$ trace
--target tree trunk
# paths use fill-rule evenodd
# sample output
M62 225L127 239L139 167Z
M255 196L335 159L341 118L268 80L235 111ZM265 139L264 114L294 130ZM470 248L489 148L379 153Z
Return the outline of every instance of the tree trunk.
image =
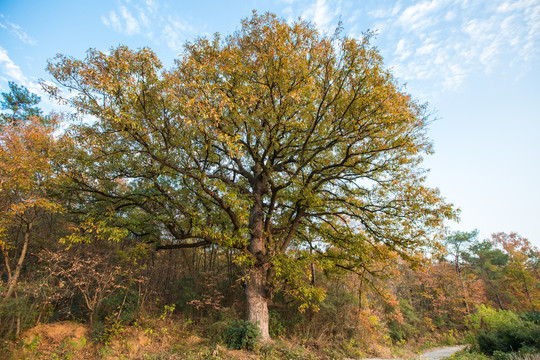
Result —
M463 293L463 302L466 309L466 312L468 316L470 314L470 310L469 305L467 300L468 294L461 272L461 268L457 267L458 275L461 285Z
M533 302L532 302L526 281L525 275L521 274L522 276L524 287L525 293L529 302L531 306L531 311L536 312L536 309Z
M248 269L246 283L246 295L247 319L257 325L261 333L263 343L271 340L269 334L268 293L267 279L268 275L269 263L267 257L266 237L264 233L264 219L262 196L264 192L264 182L260 174L254 177L253 186L254 203L250 211L249 226L251 234L250 242L248 246L248 250L254 257L254 263Z
M358 310L361 311L362 311L363 307L362 296L363 298L363 287L364 277L364 273L363 271L361 275L359 274L358 276L360 281L358 291Z
M0 305L4 305L14 292L17 284L18 280L23 264L27 250L28 246L30 233L32 226L31 224L27 224L25 233L24 234L24 242L22 250L18 261L15 268L13 275L9 280L8 290L5 296Z
M499 296L497 292L495 295L496 295L496 298L498 302L498 304L500 308L500 310L504 310L503 311L505 310L503 306Z
M265 342L270 340L269 329L268 297L267 290L267 269L262 266L252 266L249 270L247 279L246 280L246 292L247 314L247 319L257 325L261 332L262 340Z

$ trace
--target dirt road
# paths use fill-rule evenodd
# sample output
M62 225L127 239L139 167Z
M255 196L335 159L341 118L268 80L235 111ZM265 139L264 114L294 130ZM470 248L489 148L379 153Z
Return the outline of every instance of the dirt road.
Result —
M418 359L427 360L438 360L443 359L450 356L456 352L464 348L464 346L454 346L452 347L447 347L435 349L432 349L423 353Z
M416 359L421 360L441 360L446 358L450 356L456 352L464 348L466 346L454 346L450 347L438 348L426 351ZM364 360L403 360L401 359L384 359L373 358L369 359L361 359Z

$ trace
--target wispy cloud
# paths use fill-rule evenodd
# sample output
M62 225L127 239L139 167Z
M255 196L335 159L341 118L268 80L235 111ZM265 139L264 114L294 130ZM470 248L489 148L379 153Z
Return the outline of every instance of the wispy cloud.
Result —
M466 78L474 73L487 73L500 69L516 68L525 66L538 59L540 36L540 3L536 0L472 2L468 0L426 0L406 6L401 2L394 6L371 10L369 14L379 30L380 38L387 44L395 44L392 50L386 50L386 55L391 54L390 63L398 77L410 80L431 80L435 86L442 86L454 90L458 89Z
M107 16L102 16L101 19L104 24L111 27L116 31L123 33L127 35L135 35L140 33L140 27L139 22L125 6L121 5L117 11L110 11Z
M8 31L14 36L16 37L25 44L34 45L36 44L36 40L29 36L20 26L9 21L5 18L3 14L0 14L0 27Z
M176 51L180 50L183 45L185 41L185 34L192 34L196 31L194 27L190 24L182 20L169 17L169 18L165 25L162 29L162 34L163 34L168 46L172 49Z
M466 79L472 75L501 71L502 75L519 76L540 59L540 2L536 0L421 0L417 1L405 0L396 1L386 0L361 2L349 0L301 0L291 1L279 0L286 6L283 10L289 20L295 20L299 13L303 18L315 22L320 29L327 32L342 19L346 33L356 36L367 29L377 30L377 38L375 43L381 50L387 63L402 82L419 81L430 82L421 87L456 91L460 88Z
M299 17L305 20L308 20L316 24L318 29L325 33L333 33L338 25L344 14L350 14L355 10L352 2L348 0L275 0L276 2L284 5L281 13L284 14L289 23L296 21Z
M316 23L319 28L320 29L328 31L331 30L331 25L337 25L333 23L336 15L340 13L339 6L339 2L329 5L326 0L318 0L307 8L305 10L302 14L302 18L309 19Z
M422 31L432 26L436 21L436 17L445 6L445 0L428 0L413 5L406 8L401 12L394 15L394 17L398 14L397 19L394 23L403 28L407 28L416 31Z
M19 66L14 63L9 56L6 50L0 46L0 66L1 76L6 80L13 80L17 82L22 84L26 84L27 80Z
M45 95L41 87L37 82L33 82L28 79L24 74L21 69L9 56L7 50L6 50L0 46L0 79L4 82L13 81L26 87L31 91L43 97Z
M170 48L176 51L180 50L185 40L194 35L196 31L195 27L180 17L169 14L166 8L166 4L158 3L152 0L141 0L137 1L126 1L116 9L101 17L102 23L116 31L129 36L136 35L144 36L158 43L162 41Z

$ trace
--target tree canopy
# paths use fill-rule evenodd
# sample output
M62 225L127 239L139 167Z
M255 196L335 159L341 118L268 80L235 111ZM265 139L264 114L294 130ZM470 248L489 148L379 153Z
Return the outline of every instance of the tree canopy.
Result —
M301 284L306 276L302 269L307 260L326 266L340 266L354 271L369 270L370 259L391 252L413 261L442 231L444 220L457 215L436 190L424 185L425 171L420 167L423 156L433 151L426 133L428 121L425 108L405 93L384 65L369 33L358 39L342 36L339 31L332 36L321 35L312 24L302 21L289 24L271 14L255 14L235 33L227 37L201 38L188 44L172 69L165 70L153 52L146 48L135 51L121 45L105 53L90 48L84 61L61 55L49 62L49 70L61 88L49 88L50 93L70 103L87 120L70 128L63 140L70 154L64 166L68 188L96 214L130 230L132 235L157 244L158 248L189 247L215 245L237 249L238 258L246 267L246 294L248 319L259 324L264 339L269 339L267 302L273 286L281 280L299 289L298 294L308 298L317 292ZM64 97L62 89L72 92Z

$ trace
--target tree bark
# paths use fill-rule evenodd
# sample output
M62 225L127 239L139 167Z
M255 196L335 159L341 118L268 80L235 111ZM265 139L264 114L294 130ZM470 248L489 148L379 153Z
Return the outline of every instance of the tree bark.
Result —
M268 298L267 289L267 274L268 270L262 266L252 266L248 272L248 276L246 280L246 291L247 317L248 321L255 323L261 332L262 342L270 341L269 328Z
M255 176L252 184L254 199L254 203L250 210L249 227L251 234L248 250L253 256L254 263L248 269L246 283L246 300L247 320L257 324L260 331L263 342L270 341L269 328L268 299L268 288L267 284L268 270L270 266L267 257L267 239L264 233L264 216L262 198L262 194L265 192L264 181L261 174Z

